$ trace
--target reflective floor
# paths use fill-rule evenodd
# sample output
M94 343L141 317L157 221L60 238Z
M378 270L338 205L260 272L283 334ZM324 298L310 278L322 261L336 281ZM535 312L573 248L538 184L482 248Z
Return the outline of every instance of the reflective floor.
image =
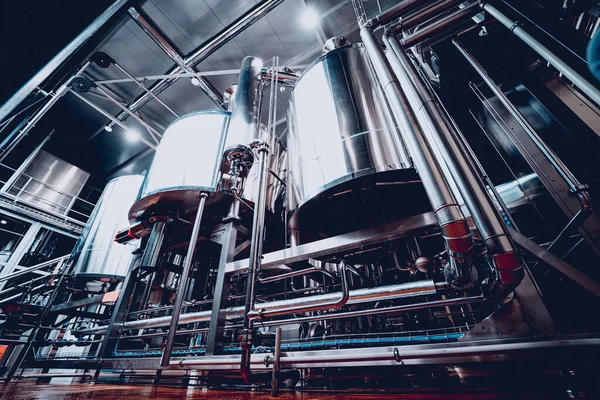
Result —
M0 385L0 400L23 400L94 399L126 399L130 400L147 398L176 400L181 399L196 399L215 400L219 399L248 400L267 399L271 398L267 392L239 392L209 391L198 388L185 389L181 388L146 386L91 384L64 385L58 384L35 384L27 382L19 382L18 384ZM296 399L301 400L321 400L340 399L371 400L403 399L412 400L495 400L521 399L534 400L552 398L540 396L507 394L500 394L487 391L483 392L471 391L452 391L444 390L434 390L387 393L383 391L350 391L294 393L282 393L278 398L284 400Z

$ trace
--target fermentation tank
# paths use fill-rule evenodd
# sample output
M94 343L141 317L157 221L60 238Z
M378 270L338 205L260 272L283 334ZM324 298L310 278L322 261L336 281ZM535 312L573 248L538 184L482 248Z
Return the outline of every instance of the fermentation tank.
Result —
M222 159L231 113L226 111L198 111L180 117L167 128L158 147L152 164L146 175L137 200L130 210L129 217L132 223L147 218L150 213L165 211L185 214L197 209L199 192L210 192L206 203L207 207L230 197L218 192ZM251 168L245 184L245 189L241 197L244 203L249 204L254 203L256 192L257 168ZM270 144L270 169L275 173L280 170L282 154L281 146L275 138L264 137ZM277 199L280 195L280 183L271 173L268 178L268 195L267 208L272 212L275 208ZM261 134L266 136L266 130L262 130Z
M288 153L289 160L288 205L291 215L290 226L295 230L334 234L334 227L340 230L357 229L370 224L399 218L427 208L428 204L417 176L411 166L411 161L361 43L337 48L327 52L315 61L301 76L291 94L288 116Z
M96 279L105 281L120 280L127 275L132 259L132 252L136 247L131 244L118 244L114 241L115 233L129 225L127 209L135 200L143 179L142 175L131 175L116 178L110 181L106 186L81 236L76 244L71 257L71 262L75 262L73 273L77 278Z

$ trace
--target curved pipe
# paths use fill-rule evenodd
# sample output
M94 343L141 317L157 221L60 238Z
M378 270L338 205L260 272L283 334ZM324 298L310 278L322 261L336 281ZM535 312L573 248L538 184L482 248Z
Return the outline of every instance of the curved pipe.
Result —
M331 299L324 299L323 301L308 305L301 305L277 309L278 308L262 309L248 313L248 318L252 321L258 319L262 319L266 318L292 314L334 309L343 307L348 301L350 297L348 282L348 269L346 263L342 261L340 264L341 290L339 298Z
M350 290L347 305L363 304L364 303L429 295L434 295L448 286L444 283L435 283L432 279L414 282L360 289ZM280 300L262 303L260 305L261 309L268 310L275 309L279 310L286 308L319 304L339 297L338 292L312 296L304 296L288 300ZM119 330L130 330L156 328L168 326L172 316L164 316L140 320L128 321L117 325ZM211 310L182 314L179 320L179 325L210 321ZM236 307L231 307L226 310L226 320L230 321L242 318L245 314L243 305ZM81 336L105 333L106 325L82 330L77 333Z

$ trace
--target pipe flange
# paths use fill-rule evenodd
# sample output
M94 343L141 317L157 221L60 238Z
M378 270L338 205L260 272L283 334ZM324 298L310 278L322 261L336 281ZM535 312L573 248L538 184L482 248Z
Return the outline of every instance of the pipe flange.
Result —
M517 21L514 22L509 29L511 33L515 34L514 33L514 30L518 27L522 26L523 24L522 22L517 20Z

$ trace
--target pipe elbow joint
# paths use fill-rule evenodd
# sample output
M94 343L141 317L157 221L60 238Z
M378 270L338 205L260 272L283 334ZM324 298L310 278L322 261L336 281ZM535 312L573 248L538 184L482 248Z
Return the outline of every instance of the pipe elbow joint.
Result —
M504 304L512 300L513 292L515 288L519 286L524 277L525 271L523 259L518 252L510 252L512 253L495 254L490 261L491 265L491 275L483 283L482 288L485 295L490 301L499 304Z

